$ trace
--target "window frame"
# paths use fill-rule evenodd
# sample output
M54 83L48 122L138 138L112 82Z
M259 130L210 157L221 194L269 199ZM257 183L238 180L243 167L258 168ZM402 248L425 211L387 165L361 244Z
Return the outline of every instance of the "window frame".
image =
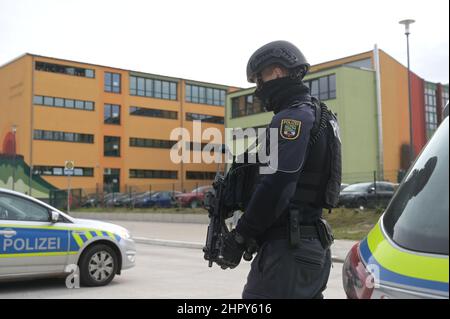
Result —
M24 202L24 203L31 204L31 206L35 206L45 211L47 215L47 219L45 220L29 219L28 218L24 219L0 219L0 220L7 221L17 221L34 222L49 223L51 219L50 209L49 208L31 200L22 197L17 195L5 193L0 193L0 198L3 197L20 200ZM20 211L18 212L24 212L19 208L14 205L9 205L7 206L11 206L14 210ZM31 210L27 209L25 210L28 212ZM23 214L27 215L27 212Z

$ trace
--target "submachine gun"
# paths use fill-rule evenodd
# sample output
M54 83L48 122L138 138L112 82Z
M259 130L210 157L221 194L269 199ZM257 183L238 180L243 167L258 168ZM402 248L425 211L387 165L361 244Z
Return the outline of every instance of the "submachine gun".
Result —
M248 152L242 155L244 159L243 163L236 163L235 159L230 169L225 175L218 172L212 185L215 192L209 192L205 194L204 204L210 218L205 245L203 249L204 257L208 262L208 266L211 268L214 262L223 268L221 262L221 255L224 238L230 231L225 223L226 219L232 217L234 212L239 210L244 212L251 197L252 191L256 184L258 174L259 164L247 164ZM257 249L256 243L248 246L243 256L244 260L251 261Z

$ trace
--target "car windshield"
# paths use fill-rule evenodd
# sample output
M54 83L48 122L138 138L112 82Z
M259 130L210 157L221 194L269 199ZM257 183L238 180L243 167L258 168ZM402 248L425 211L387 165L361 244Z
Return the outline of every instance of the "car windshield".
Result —
M366 192L370 184L371 183L358 183L360 184L356 184L350 185L348 186L343 189L343 192Z
M395 243L410 250L431 253L448 255L449 251L449 127L448 116L436 132L405 177L388 207L383 218L383 224L387 233Z
M212 188L208 186L206 187L200 187L192 190L192 193L203 193L211 189Z

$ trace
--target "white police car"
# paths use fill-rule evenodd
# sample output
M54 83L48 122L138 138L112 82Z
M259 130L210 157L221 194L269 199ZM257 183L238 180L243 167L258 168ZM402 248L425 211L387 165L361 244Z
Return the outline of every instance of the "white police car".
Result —
M24 194L0 188L0 280L8 278L35 277L66 274L75 270L79 270L81 284L88 286L103 286L111 282L116 274L120 274L122 270L134 267L136 251L134 242L126 229L116 225L92 220L76 219L60 211L45 203Z

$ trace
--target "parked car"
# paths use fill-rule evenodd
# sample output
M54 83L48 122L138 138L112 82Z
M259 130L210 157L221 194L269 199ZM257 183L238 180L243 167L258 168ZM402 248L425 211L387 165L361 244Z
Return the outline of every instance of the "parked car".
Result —
M409 170L381 218L365 239L353 246L344 263L342 275L344 289L348 298L356 299L399 298L432 298L449 299L449 120L447 116Z
M214 192L214 190L212 186L203 186L195 189L188 193L183 193L176 196L176 199L181 207L188 207L195 208L203 206L205 193L210 192Z
M147 192L133 192L129 193L123 194L127 196L120 196L116 201L116 206L125 207L133 207L135 204L137 198L142 195L146 193Z
M388 182L368 182L366 183L359 183L350 185L346 187L341 191L339 199L339 206L350 207L373 207L380 206L385 207L394 194L396 189L396 184Z
M340 189L341 191L346 188L346 187L350 185L351 184L342 183Z
M136 196L133 201L133 204L135 208L139 208L148 207L147 204L151 197L155 192L152 192L148 191Z
M165 191L158 191L160 192L156 192L149 197L144 202L142 206L139 207L161 207L168 208L177 206L176 196L182 194L181 192Z
M113 192L111 193L107 193L103 196L102 205L106 207L114 207L119 205L117 205L119 198L121 198L126 194L118 192L117 192Z
M93 207L97 207L99 203L98 199L95 194L93 195L89 195L83 199L81 206L82 207L87 207L91 208Z

